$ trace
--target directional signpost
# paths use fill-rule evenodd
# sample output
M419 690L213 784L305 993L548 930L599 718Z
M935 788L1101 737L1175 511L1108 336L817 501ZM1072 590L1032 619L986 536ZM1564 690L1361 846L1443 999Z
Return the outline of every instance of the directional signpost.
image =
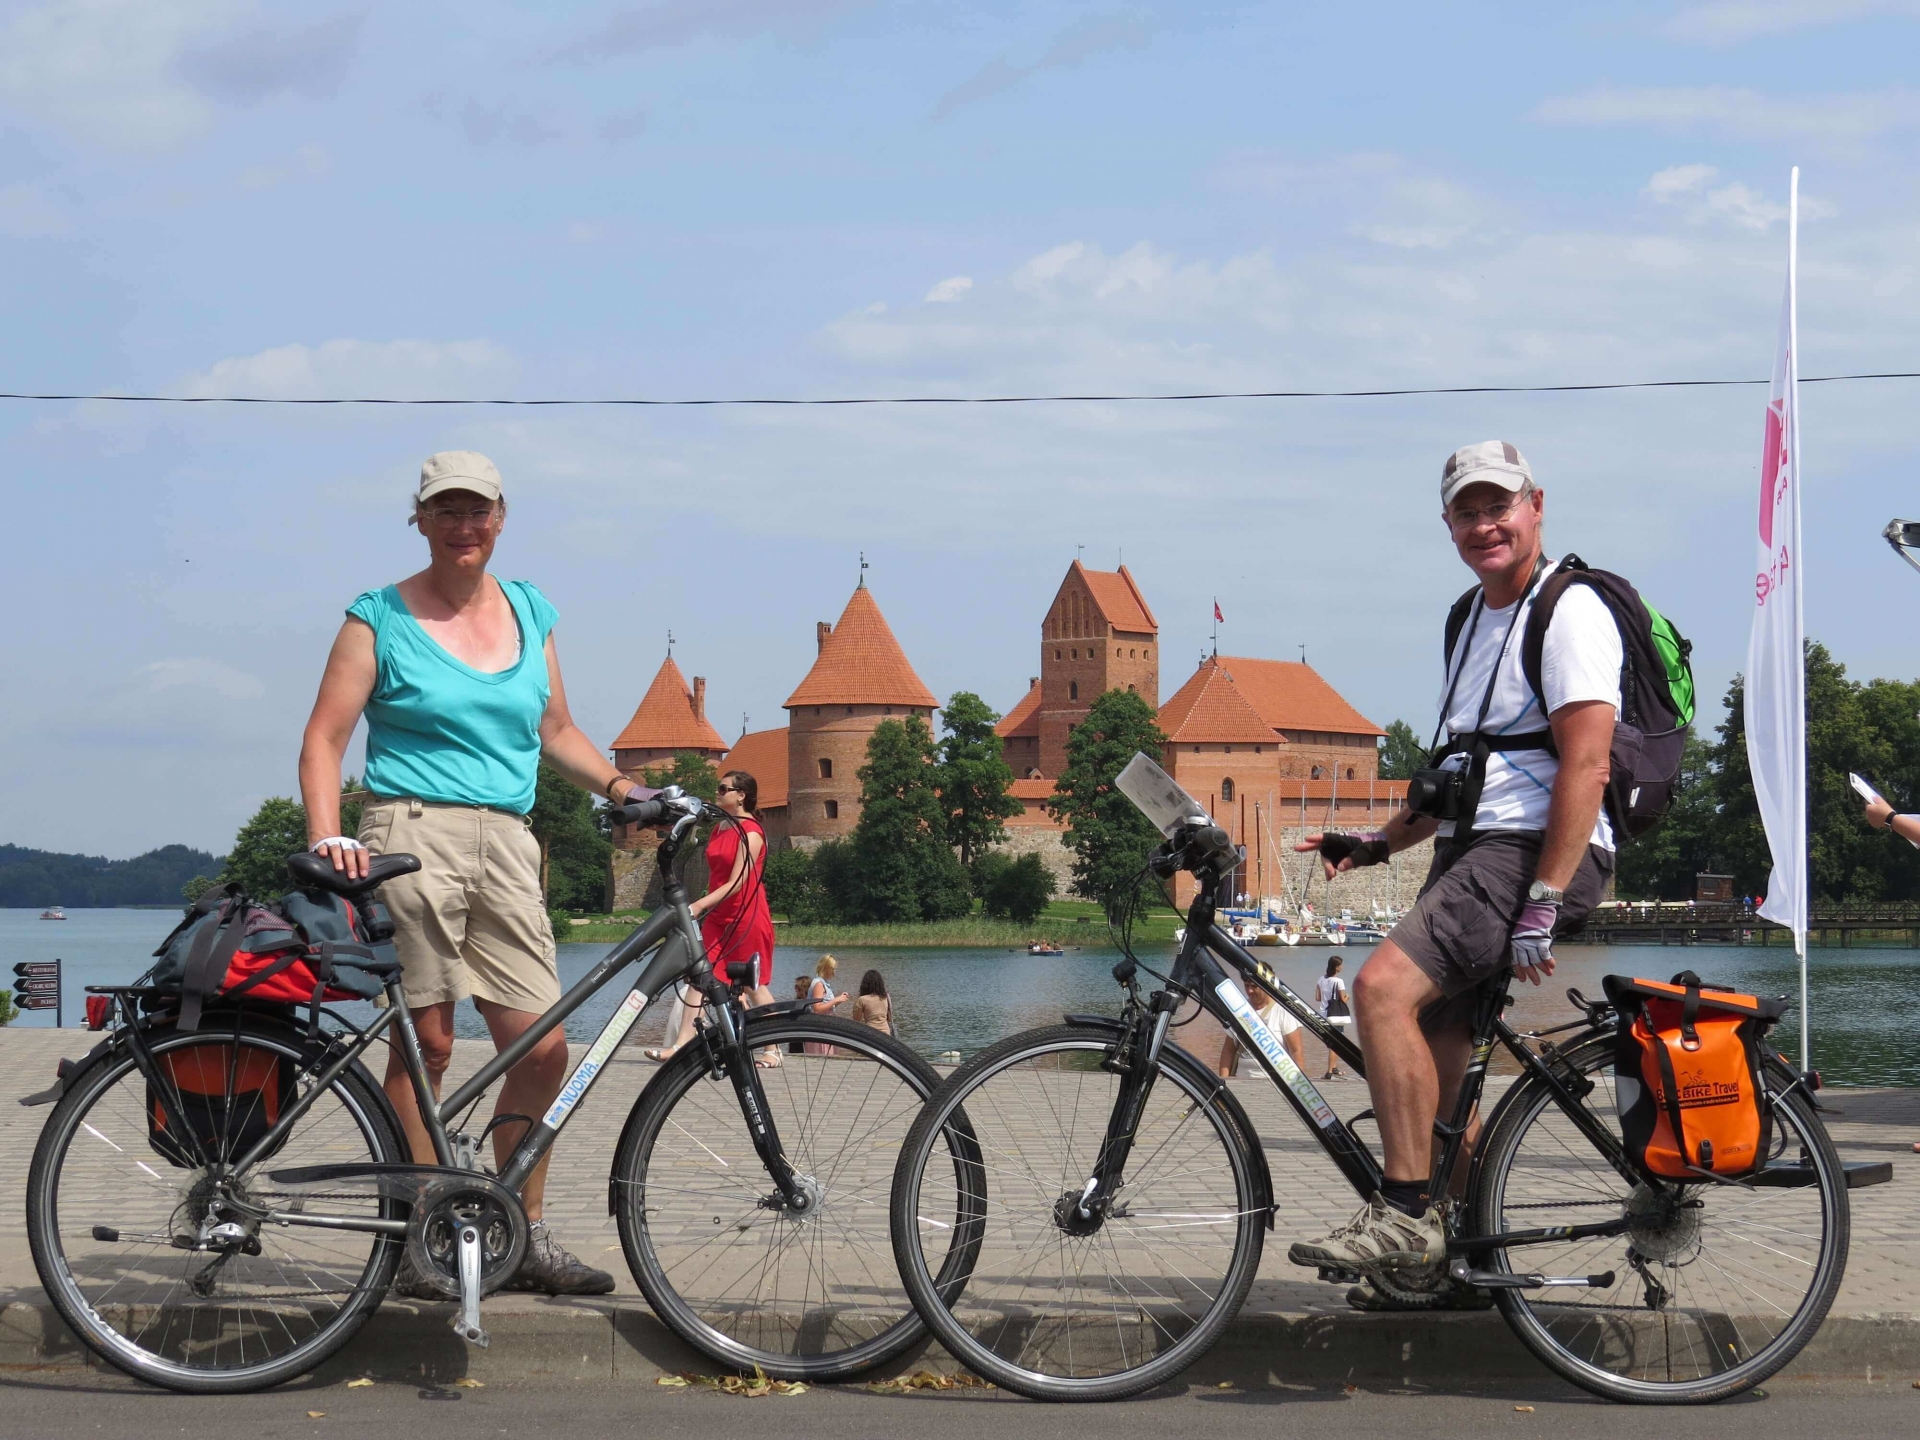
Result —
M62 985L62 960L56 959L49 962L22 962L14 964L13 973L18 978L14 990L17 1006L27 1010L53 1009L56 1013L56 1028L63 1028Z

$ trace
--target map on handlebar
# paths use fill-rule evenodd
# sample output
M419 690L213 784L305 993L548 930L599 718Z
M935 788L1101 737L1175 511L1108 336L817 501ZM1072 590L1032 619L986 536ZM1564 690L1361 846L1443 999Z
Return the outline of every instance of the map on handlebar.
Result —
M1168 774L1143 753L1137 752L1116 778L1115 785L1166 837L1171 838L1181 826L1191 824L1209 825L1213 823L1202 806L1182 789Z

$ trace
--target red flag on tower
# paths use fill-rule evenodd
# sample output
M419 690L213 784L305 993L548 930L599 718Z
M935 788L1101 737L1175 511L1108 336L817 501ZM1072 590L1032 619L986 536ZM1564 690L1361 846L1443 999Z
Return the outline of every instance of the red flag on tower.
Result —
M1224 616L1216 599L1214 603L1214 619L1216 623L1220 623L1224 622Z

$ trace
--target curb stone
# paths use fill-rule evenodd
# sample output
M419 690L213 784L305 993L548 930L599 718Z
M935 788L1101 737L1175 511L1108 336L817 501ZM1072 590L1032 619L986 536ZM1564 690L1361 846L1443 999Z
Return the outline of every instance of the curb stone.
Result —
M714 1364L679 1342L640 1300L619 1303L514 1297L489 1301L483 1313L493 1344L485 1350L467 1346L449 1328L455 1306L388 1302L344 1350L316 1373L324 1383L365 1376L383 1381L435 1385L463 1377L500 1382L619 1381L638 1385L677 1371L710 1372ZM1307 1314L1242 1314L1183 1379L1191 1383L1304 1384L1363 1381L1442 1387L1462 1380L1540 1380L1550 1375L1515 1338L1497 1313L1388 1315L1332 1312ZM1785 1374L1801 1380L1920 1374L1920 1313L1832 1316ZM36 1289L15 1292L0 1304L0 1370L106 1368L72 1334ZM958 1374L960 1368L942 1348L928 1340L888 1368Z

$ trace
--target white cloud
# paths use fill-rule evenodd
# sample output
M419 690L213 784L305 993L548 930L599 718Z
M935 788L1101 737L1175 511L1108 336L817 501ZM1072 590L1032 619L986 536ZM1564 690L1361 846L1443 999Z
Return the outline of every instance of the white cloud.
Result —
M959 301L973 286L974 282L970 277L962 275L943 279L930 288L924 297L925 303L953 303Z
M507 349L486 339L454 341L395 340L386 343L337 338L312 347L296 343L264 350L249 356L226 358L178 383L173 393L192 396L240 395L274 398L481 398L510 389L515 367Z
M1669 167L1653 174L1646 188L1648 194L1657 201L1668 202L1679 197L1696 193L1719 172L1714 166L1698 163Z
M238 183L243 190L258 190L271 188L291 180L317 177L329 173L332 168L332 157L322 146L308 143L298 148L289 158L248 167L239 174Z
M0 105L93 142L135 149L161 149L191 137L209 125L214 108L179 72L176 63L189 45L229 22L240 10L239 0L58 0L17 14L0 37Z
M72 229L67 210L40 185L24 182L0 187L0 234L13 238L43 238L64 235Z
M1671 18L1662 29L1674 39L1713 46L1727 46L1758 37L1876 17L1911 17L1920 15L1920 4L1914 0L1715 0L1711 3L1687 6Z
M1688 203L1685 213L1689 221L1696 224L1715 219L1725 220L1743 228L1763 232L1788 217L1788 207L1736 181L1709 191L1707 187L1720 172L1706 164L1689 164L1666 168L1651 177L1645 192L1659 204ZM1803 216L1814 218L1831 213L1831 207L1803 196L1801 204Z
M989 62L967 80L947 91L937 102L931 117L936 123L965 106L1014 88L1033 76L1055 69L1075 67L1096 55L1118 51L1136 51L1147 46L1150 27L1137 16L1120 14L1083 17L1058 33L1038 59L1027 65L1016 65L1001 57Z
M1601 87L1575 95L1548 99L1534 110L1535 119L1557 123L1600 125L1645 125L1674 130L1710 130L1736 138L1764 140L1807 140L1839 145L1855 145L1888 133L1920 126L1920 91L1896 89L1827 95L1770 96L1748 89L1721 87L1623 88Z
M135 672L126 690L133 696L150 697L172 690L186 688L215 695L224 700L245 701L263 698L267 689L258 678L215 660L201 658L161 660L144 666Z

